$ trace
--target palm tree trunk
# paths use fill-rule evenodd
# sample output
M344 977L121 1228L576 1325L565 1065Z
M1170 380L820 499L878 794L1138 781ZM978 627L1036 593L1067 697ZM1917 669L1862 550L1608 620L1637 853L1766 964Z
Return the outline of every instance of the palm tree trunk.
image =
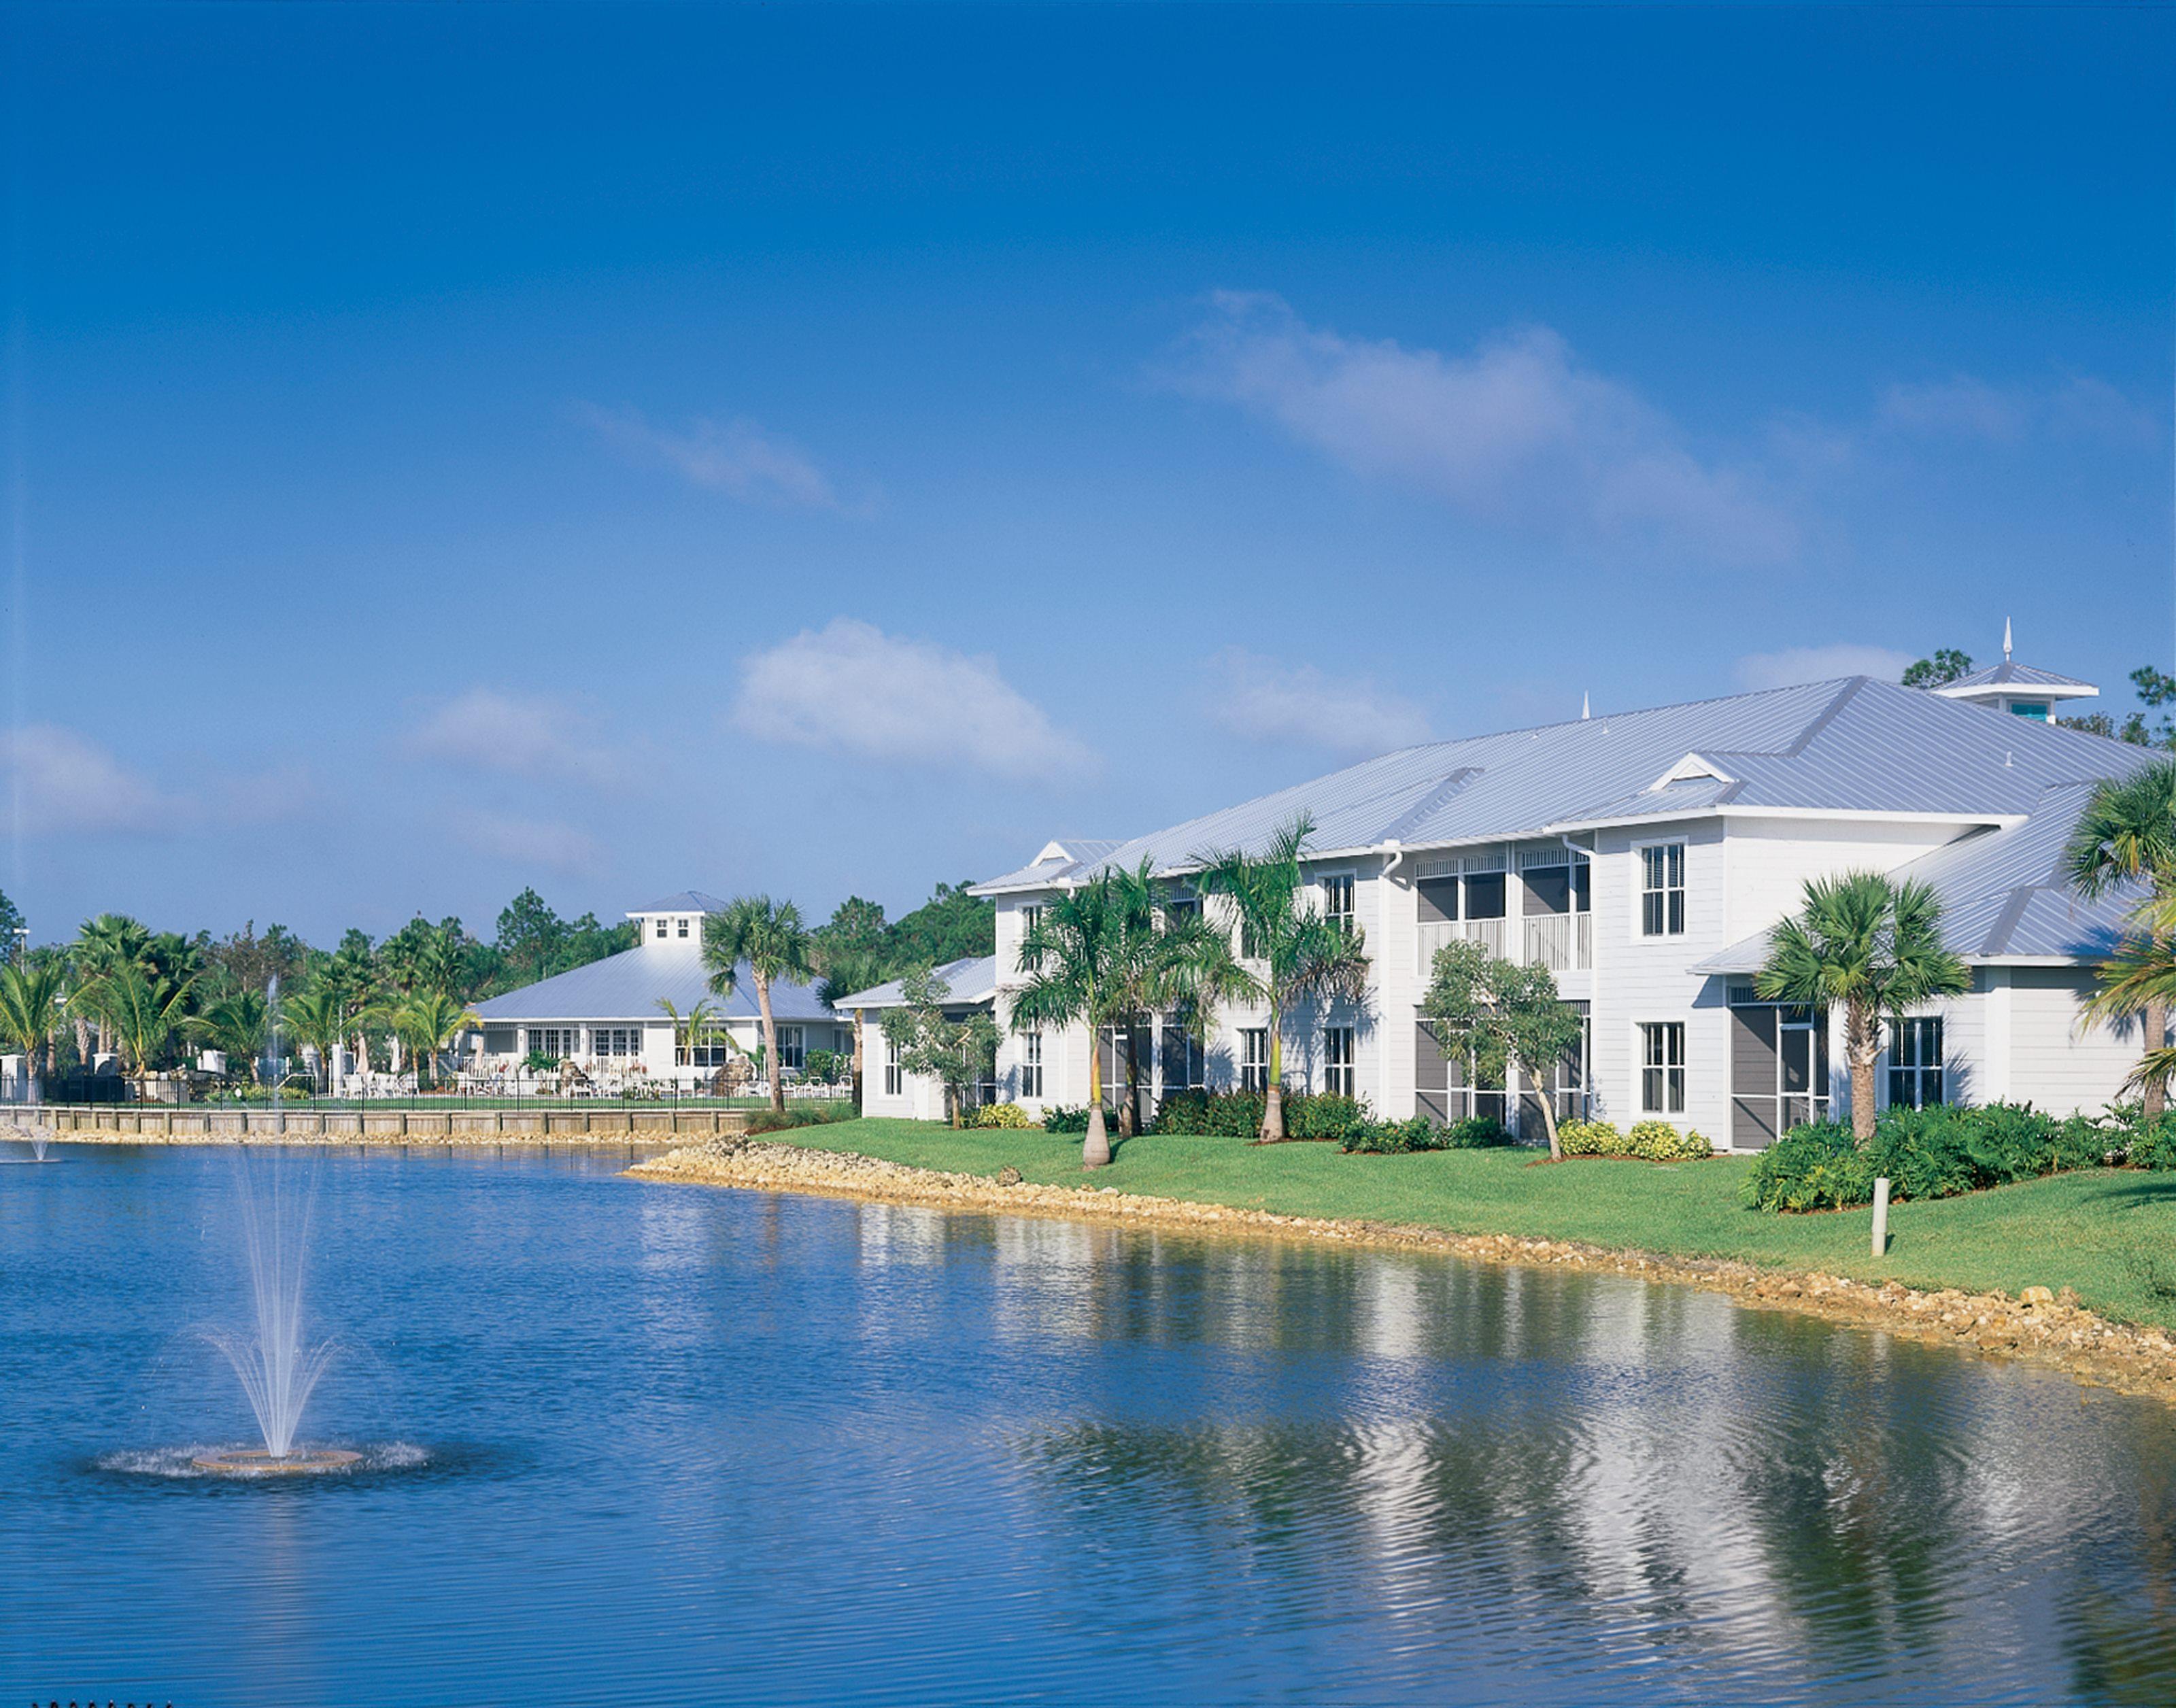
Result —
M1122 1139L1137 1135L1140 1127L1140 1072L1136 1029L1129 1023L1125 1029L1126 1058L1126 1096L1120 1111L1119 1123Z
M1854 1004L1847 1009L1846 1048L1851 1072L1852 1130L1856 1145L1863 1150L1874 1139L1876 1124L1875 1092L1877 1062L1880 1052L1879 1020L1862 1004Z
M770 1101L773 1111L782 1114L785 1107L782 1063L780 1060L775 1025L773 1014L770 979L758 972L754 977L763 1029L770 1089Z
M1268 1075L1265 1095L1265 1107L1260 1138L1263 1142L1281 1142L1287 1137L1281 1081L1281 1013L1273 1003L1269 1012Z
M856 1010L854 1015L851 1080L852 1097L856 1115L862 1115L864 1108L864 1035L866 1028L866 1010Z
M1091 1025L1089 1030L1090 1064L1089 1112L1083 1150L1083 1170L1094 1170L1109 1165L1112 1156L1103 1112L1101 1054L1097 1029Z
M2168 1006L2163 1001L2148 1003L2143 1013L2146 1049L2150 1052L2164 1047L2167 1041L2168 1018ZM2166 1082L2159 1078L2148 1080L2142 1088L2143 1118L2150 1122L2162 1116L2166 1106Z

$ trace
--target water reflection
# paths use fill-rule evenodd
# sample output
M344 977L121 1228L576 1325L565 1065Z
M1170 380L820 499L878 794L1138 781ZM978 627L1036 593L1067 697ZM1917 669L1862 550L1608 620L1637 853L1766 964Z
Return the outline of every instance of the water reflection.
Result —
M0 1437L0 1553L39 1564L13 1580L0 1626L0 1678L112 1678L117 1698L157 1670L176 1697L226 1704L960 1700L1560 1702L2176 1700L2176 1428L2168 1412L2020 1369L1622 1278L1474 1266L1435 1257L639 1184L583 1159L361 1157L329 1168L321 1203L328 1293L397 1380L326 1395L329 1433L427 1445L428 1466L298 1498L87 1467L187 1441L192 1401L160 1373L160 1349L227 1277L195 1235L226 1192L221 1160L178 1150L44 1171L34 1200L0 1178L0 1367L10 1374L10 1429ZM136 1261L147 1229L190 1229L155 1265Z

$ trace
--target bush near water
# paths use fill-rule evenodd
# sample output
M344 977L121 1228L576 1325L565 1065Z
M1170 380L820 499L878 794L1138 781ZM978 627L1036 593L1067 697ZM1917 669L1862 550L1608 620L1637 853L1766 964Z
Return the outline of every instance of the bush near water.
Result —
M1794 1129L1758 1156L1745 1189L1748 1203L1765 1211L1810 1211L1870 1204L1876 1178L1889 1178L1893 1198L1923 1199L1951 1196L2064 1171L2124 1165L2155 1169L2176 1168L2176 1115L2165 1115L2149 1126L2140 1124L2135 1107L2111 1111L2108 1116L2056 1118L2022 1104L1889 1110L1879 1118L1874 1137L1863 1151L1856 1147L1848 1123L1811 1123Z

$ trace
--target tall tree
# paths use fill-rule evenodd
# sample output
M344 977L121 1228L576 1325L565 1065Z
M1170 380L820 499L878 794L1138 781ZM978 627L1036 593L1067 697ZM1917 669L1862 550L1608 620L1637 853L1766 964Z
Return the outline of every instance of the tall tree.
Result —
M1104 1113L1100 1036L1102 1029L1124 1021L1132 1001L1123 966L1123 900L1114 873L1101 873L1047 901L1022 942L1020 958L1027 978L1013 995L1006 1022L1015 1033L1083 1025L1091 1036L1089 1114L1083 1149L1083 1168L1099 1169L1112 1160Z
M335 1054L345 1036L350 1014L339 987L321 976L282 999L280 1017L281 1029L299 1047L315 1050L318 1059L317 1078L328 1095L333 1089L333 1066Z
M1482 944L1455 939L1437 952L1420 1012L1437 1023L1443 1043L1461 1045L1475 1063L1477 1083L1501 1074L1508 1091L1515 1091L1514 1071L1525 1076L1537 1096L1552 1160L1562 1160L1552 1081L1557 1064L1580 1047L1585 1029L1578 1012L1560 998L1553 976L1545 966L1511 964L1492 955Z
M1268 1011L1268 1074L1261 1138L1272 1143L1285 1138L1281 1078L1283 1028L1306 1005L1342 998L1357 1001L1363 995L1370 963L1361 930L1321 915L1303 900L1304 851L1315 828L1310 817L1303 813L1275 834L1259 855L1238 848L1200 853L1197 885L1205 895L1223 897L1236 916L1241 932L1241 960L1261 966L1257 976Z
M148 1079L160 1055L188 1020L188 987L172 982L129 960L99 979L90 990L101 1020L110 1025L118 1047L133 1063L136 1078Z
M106 912L82 924L71 952L79 987L87 993L83 1011L96 1022L96 1046L101 1053L112 1049L112 1031L90 989L116 974L122 966L133 965L144 971L150 968L150 933L141 923L126 916Z
M1761 998L1819 1009L1841 1006L1845 1018L1845 1053L1851 1074L1852 1133L1863 1149L1875 1129L1875 1070L1882 1044L1882 1021L1936 998L1962 993L1971 986L1967 967L1943 944L1939 901L1930 887L1918 881L1896 882L1880 872L1858 872L1810 880L1805 886L1802 910L1776 925L1755 987Z
M244 987L226 992L210 1000L192 1020L191 1031L227 1056L230 1073L241 1063L248 1063L253 1078L262 1078L260 1070L268 1045L268 1004L264 990Z
M0 892L0 964L14 964L18 961L25 945L23 935L24 918L19 907L3 892Z
M2107 780L2097 786L2065 847L2063 866L2072 888L2086 899L2097 899L2122 885L2136 885L2156 901L2176 895L2176 760L2157 761L2128 778ZM2156 932L2142 921L2139 940L2128 944L2103 972L2102 1012L2111 1012L2108 993L2121 987L2138 993L2146 1057L2157 1058L2168 1046L2168 1005L2165 993L2138 973L2141 959L2150 960L2156 947ZM2165 1108L2166 1076L2148 1074L2141 1081L2145 1116L2157 1118Z
M394 1029L408 1046L416 1059L418 1091L425 1090L437 1076L440 1056L467 1030L481 1023L476 1015L462 1003L441 989L430 988L416 992L397 1008L392 1017Z
M731 995L743 964L755 989L761 1020L772 1107L781 1113L785 1105L783 1074L773 1007L773 988L780 982L806 982L813 978L809 933L792 901L775 901L766 895L738 897L720 912L706 915L703 922L702 960L711 971L710 987L721 997Z
M1973 661L1969 655L1956 649L1937 650L1931 657L1918 660L1906 669L1901 678L1901 685L1910 688L1929 689L1950 684L1971 672Z
M37 1083L51 1072L52 1038L63 1024L63 998L66 987L66 971L58 962L27 960L19 964L0 965L0 1038L24 1055L35 1101Z

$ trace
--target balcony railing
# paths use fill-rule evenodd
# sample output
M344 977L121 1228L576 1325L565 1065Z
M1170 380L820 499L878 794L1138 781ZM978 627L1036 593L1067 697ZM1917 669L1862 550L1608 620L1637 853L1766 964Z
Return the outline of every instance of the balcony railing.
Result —
M1420 967L1425 975L1439 949L1454 940L1476 942L1498 959L1512 959L1515 942L1518 957L1527 963L1541 965L1555 972L1585 970L1591 966L1591 913L1531 915L1520 921L1504 918L1449 922L1423 922L1418 927L1417 947ZM1515 938L1514 925L1522 927Z
M1530 964L1542 966L1555 974L1591 967L1591 912L1530 916L1525 918L1525 960Z

